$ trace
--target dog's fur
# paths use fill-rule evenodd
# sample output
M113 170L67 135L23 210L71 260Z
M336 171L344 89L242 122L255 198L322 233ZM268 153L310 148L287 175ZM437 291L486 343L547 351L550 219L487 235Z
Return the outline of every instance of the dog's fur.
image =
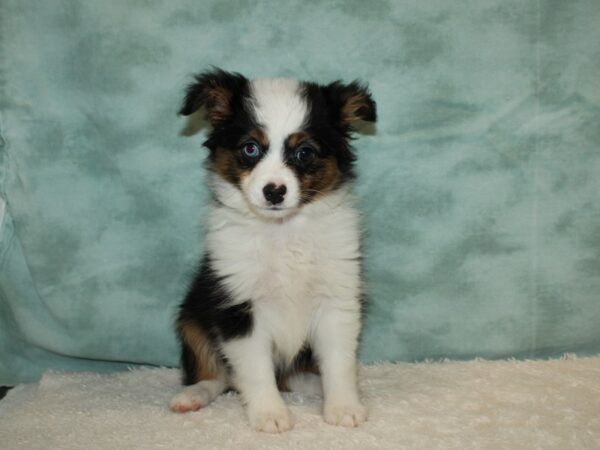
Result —
M325 421L335 424L354 427L366 420L366 411L358 398L356 352L361 321L361 284L359 216L353 207L350 192L355 158L349 143L356 122L376 120L376 107L366 86L356 82L323 85L286 79L247 79L241 75L217 69L198 75L188 89L180 114L189 115L203 107L212 129L204 145L209 149L208 170L214 201L209 214L204 259L180 311L176 327L182 346L182 366L186 388L171 401L173 411L184 412L204 407L227 388L238 389L246 406L251 426L260 431L279 432L292 428L292 419L278 391L291 385L294 373L321 373Z

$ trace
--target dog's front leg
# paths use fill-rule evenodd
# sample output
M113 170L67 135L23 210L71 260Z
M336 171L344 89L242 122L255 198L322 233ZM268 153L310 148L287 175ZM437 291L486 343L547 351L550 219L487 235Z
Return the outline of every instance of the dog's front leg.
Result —
M270 338L255 330L250 336L231 340L224 343L223 351L232 369L232 380L235 387L240 393L245 403L250 424L255 430L273 433L278 433L292 429L293 423L290 414L277 388L272 353L272 344Z
M357 426L365 421L367 417L367 411L360 401L358 391L356 353L360 328L360 313L358 305L349 308L345 305L337 305L332 302L323 307L313 335L312 344L315 351L321 372L324 396L323 412L325 421L331 424L351 427Z

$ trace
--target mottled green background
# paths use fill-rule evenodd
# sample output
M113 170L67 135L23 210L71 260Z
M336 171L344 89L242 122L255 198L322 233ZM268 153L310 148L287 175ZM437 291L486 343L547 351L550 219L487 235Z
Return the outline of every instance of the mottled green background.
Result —
M254 77L279 75L321 81L359 78L369 81L381 114L377 133L357 140L360 177L356 192L366 220L365 265L370 301L361 355L363 361L487 357L547 357L565 352L592 353L600 351L600 6L597 0L340 1L56 0L0 0L1 137L0 194L3 200L0 251L0 384L35 380L45 368L104 370L126 367L125 363L177 364L179 356L171 326L175 309L201 251L202 221L208 196L203 187L201 136L180 137L183 122L176 114L183 89L194 73L213 64Z

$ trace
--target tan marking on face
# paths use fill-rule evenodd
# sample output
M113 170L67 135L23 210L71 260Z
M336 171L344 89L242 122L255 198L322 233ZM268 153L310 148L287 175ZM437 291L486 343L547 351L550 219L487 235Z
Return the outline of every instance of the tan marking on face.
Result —
M329 157L321 160L321 167L315 172L306 174L302 177L301 182L302 199L304 203L324 195L332 191L338 184L340 173L335 158Z
M220 147L215 150L213 162L213 169L218 173L226 180L233 184L239 184L244 177L248 175L248 171L239 166L239 162L235 155L235 151L225 148Z
M310 135L306 132L302 131L291 134L288 138L287 140L288 146L291 148L295 148L301 143L305 141L310 139Z
M191 349L195 356L196 364L194 382L198 382L204 380L212 380L217 378L222 369L218 356L210 344L206 332L197 324L190 321L180 321L178 325L179 332L182 339Z
M259 128L258 128L251 130L248 134L249 138L253 139L255 141L264 149L268 147L269 145L269 139L267 133L263 130Z
M240 184L242 184L246 178L250 175L250 170L239 171L239 180Z

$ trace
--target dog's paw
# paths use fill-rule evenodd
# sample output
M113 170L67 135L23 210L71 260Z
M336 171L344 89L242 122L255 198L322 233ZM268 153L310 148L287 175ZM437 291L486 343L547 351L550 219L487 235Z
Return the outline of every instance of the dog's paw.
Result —
M171 401L169 406L170 406L171 411L179 413L184 413L198 410L204 407L204 403L201 398L195 398L182 393L175 396Z
M201 386L194 385L188 387L173 397L170 403L170 408L173 412L182 413L199 410L212 401L212 397L210 392Z
M353 403L334 403L326 404L324 408L324 418L327 423L340 426L349 427L355 427L366 421L367 417L367 411L365 407L358 402Z
M250 424L256 431L271 433L280 433L290 430L293 426L291 415L286 407L283 405L278 407L269 409L253 409L248 411Z

